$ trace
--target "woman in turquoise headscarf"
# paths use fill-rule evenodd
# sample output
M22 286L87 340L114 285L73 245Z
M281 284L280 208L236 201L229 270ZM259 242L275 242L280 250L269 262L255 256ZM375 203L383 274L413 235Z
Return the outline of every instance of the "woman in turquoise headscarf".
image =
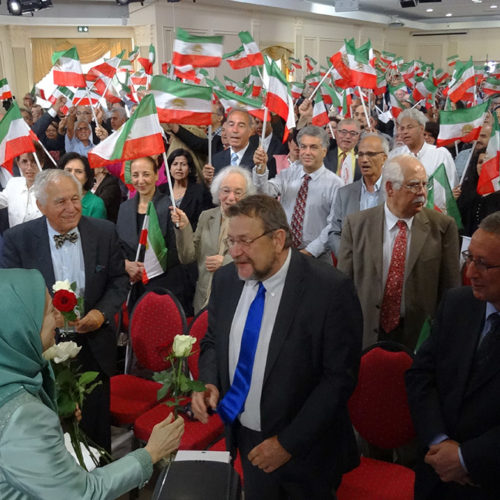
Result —
M0 269L0 409L0 498L12 500L60 498L89 499L115 498L136 487L143 486L151 476L153 463L168 455L178 447L183 430L183 418L173 421L171 416L155 428L145 448L136 450L116 462L90 472L84 471L65 448L63 436L56 410L55 386L52 371L48 362L42 357L42 352L54 343L55 320L52 305L41 274L36 270Z

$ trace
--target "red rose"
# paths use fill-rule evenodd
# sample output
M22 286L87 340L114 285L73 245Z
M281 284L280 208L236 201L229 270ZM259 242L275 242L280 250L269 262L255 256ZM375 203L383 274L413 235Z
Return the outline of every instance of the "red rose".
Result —
M56 309L61 312L72 312L77 303L76 295L72 292L62 289L57 291L54 295L53 300L53 304Z

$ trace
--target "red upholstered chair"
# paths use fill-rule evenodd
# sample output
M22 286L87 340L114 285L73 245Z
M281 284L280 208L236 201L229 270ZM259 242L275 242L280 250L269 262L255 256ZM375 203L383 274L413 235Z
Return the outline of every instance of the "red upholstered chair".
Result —
M393 449L409 443L415 436L408 405L404 375L411 366L414 355L403 346L390 342L380 342L367 350L362 356L358 381L356 388L348 403L349 413L354 427L367 442L382 449ZM338 500L413 500L414 472L410 469L400 465L373 459L361 457L361 464L355 469L344 475L337 493Z
M179 449L190 450L202 450L207 448L221 437L223 433L223 423L218 415L213 415L209 419L207 424L185 418L185 430L180 444ZM154 426L168 416L172 409L164 404L158 404L137 418L134 424L134 434L136 438L144 442L148 440ZM188 334L197 338L197 342L194 344L193 353L188 359L188 365L193 378L197 379L199 374L198 369L198 361L200 350L199 343L206 332L208 325L208 315L206 310L202 310L194 319L191 324L189 329Z
M143 368L154 372L167 369L168 365L165 358L170 351L175 335L184 333L186 329L186 319L182 308L173 294L167 290L157 289L143 295L137 302L133 310L130 321L129 333L131 346L128 350L125 366L125 374L115 376L111 378L111 399L110 408L113 425L131 425L137 417L158 404L157 393L162 384L144 378L128 374L133 355Z

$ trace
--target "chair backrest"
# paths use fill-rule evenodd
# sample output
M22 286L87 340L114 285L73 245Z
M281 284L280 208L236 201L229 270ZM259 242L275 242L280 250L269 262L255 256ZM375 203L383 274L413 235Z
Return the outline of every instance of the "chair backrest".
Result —
M197 340L193 347L193 354L188 359L188 364L189 370L194 380L197 380L199 376L198 363L200 352L200 343L204 336L208 328L208 311L203 308L196 316L191 323L188 334L196 338Z
M371 347L362 355L357 386L348 403L349 411L352 423L361 436L371 444L384 449L396 448L409 442L415 435L414 429L410 414L405 383L405 372L412 366L413 354L407 348L395 343L381 342Z
M140 297L133 310L130 321L130 337L133 352L141 366L153 371L161 371L168 368L169 364L165 359L170 352L175 335L184 334L187 328L185 315L181 305L170 291L163 289L156 289L146 293Z

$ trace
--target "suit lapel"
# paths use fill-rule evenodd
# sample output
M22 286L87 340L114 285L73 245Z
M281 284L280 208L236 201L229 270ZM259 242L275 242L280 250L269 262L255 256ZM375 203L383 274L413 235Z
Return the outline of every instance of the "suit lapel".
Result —
M43 275L45 282L50 293L52 293L52 287L55 282L55 277L52 262L46 218L44 217L39 219L39 223L36 229L33 233L37 241L35 246L38 257L38 265L37 267Z
M220 208L218 207L213 209L209 220L207 224L207 233L203 234L205 235L210 239L210 248L213 248L215 253L219 252L218 251L218 245L219 237L221 222L221 215Z
M384 205L382 205L373 210L373 217L367 218L367 226L365 226L369 239L369 241L372 246L372 251L370 254L374 262L374 266L376 270L378 283L382 283L383 270L382 266L383 256L383 242L385 227L385 218Z
M98 239L96 235L92 235L87 221L85 217L82 217L78 226L79 231L80 233L82 249L84 261L85 273L85 291L84 296L86 303L88 300L88 292L90 288L90 283L89 282L95 271L95 265L97 258L97 243Z
M269 345L263 382L265 383L278 357L283 343L289 332L296 313L300 309L301 303L301 296L303 292L302 282L304 278L303 271L300 262L302 256L292 250L290 265L287 274L280 303L278 309Z
M410 249L406 271L405 272L406 276L409 276L418 258L426 240L429 232L429 221L425 212L420 212L415 215L412 226L411 235Z

